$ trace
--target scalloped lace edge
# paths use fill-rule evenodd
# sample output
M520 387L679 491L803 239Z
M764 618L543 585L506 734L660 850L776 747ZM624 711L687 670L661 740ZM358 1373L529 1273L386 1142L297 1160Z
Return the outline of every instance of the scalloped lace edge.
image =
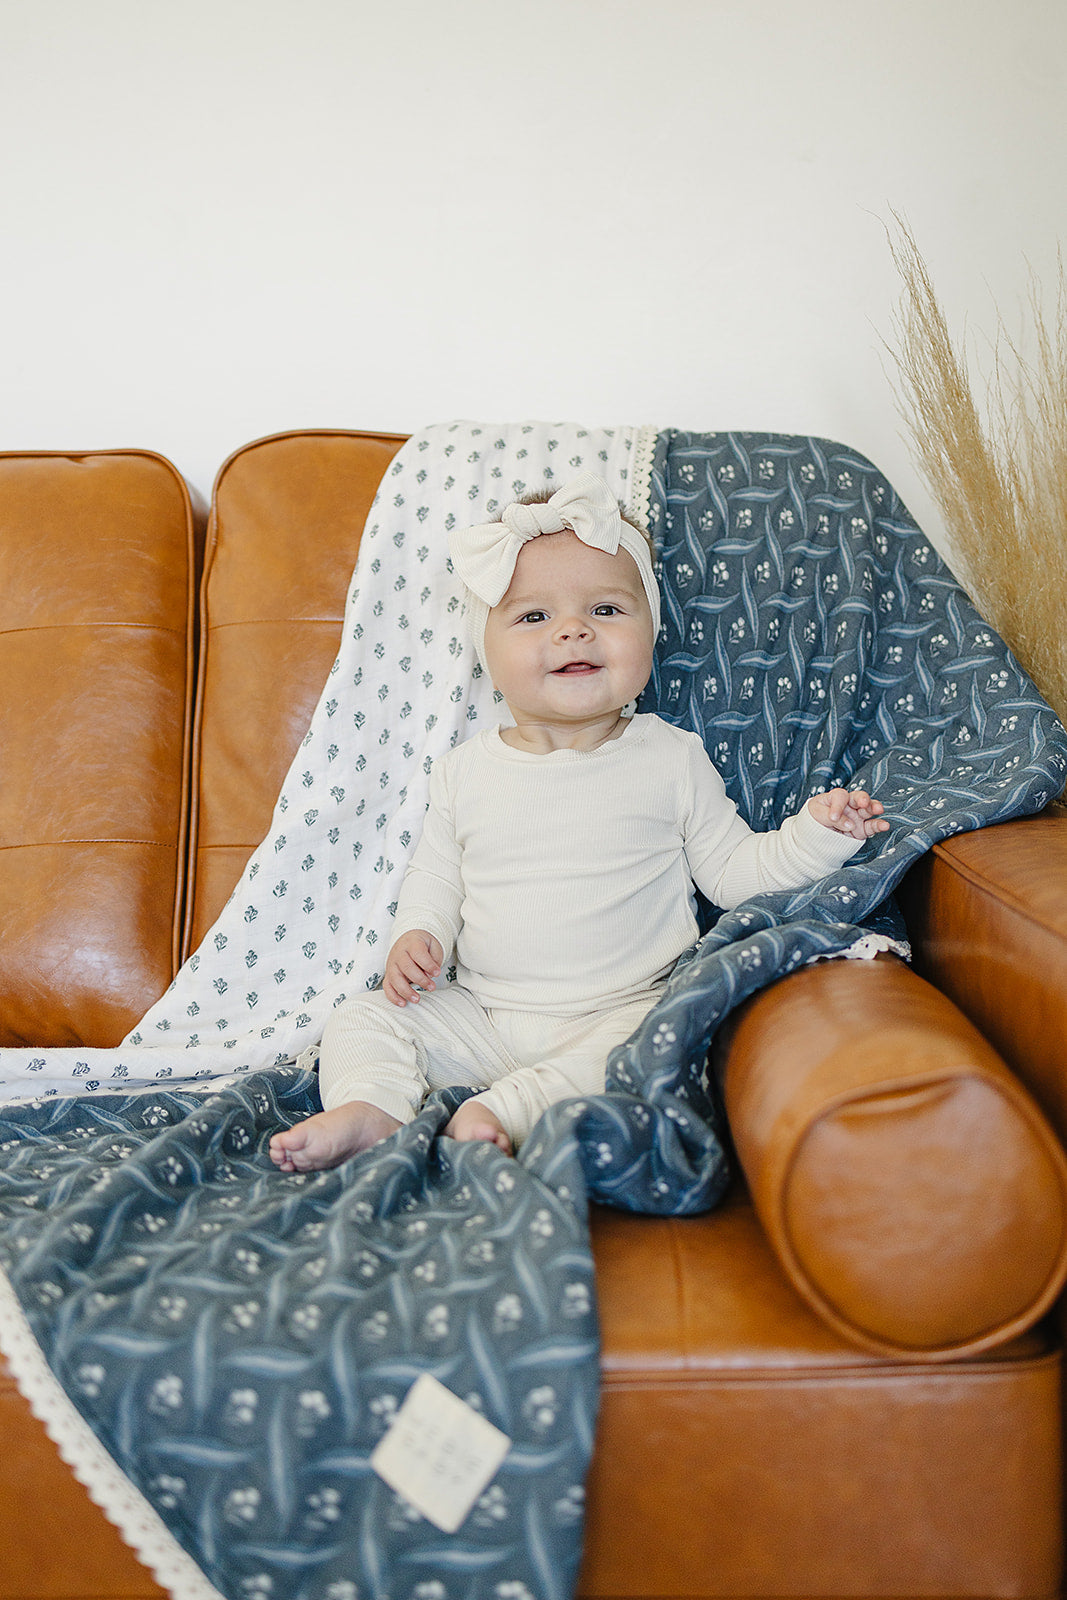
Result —
M630 504L628 508L630 513L644 528L648 529L651 506L651 476L659 430L656 425L646 424L637 428L635 432Z
M52 1373L6 1275L0 1270L0 1349L20 1390L66 1464L155 1579L176 1600L225 1600L178 1542L158 1514L105 1449Z
M868 960L873 959L879 954L888 952L893 953L910 962L912 953L909 942L893 939L886 935L868 934L861 937L848 947L840 951L814 955L806 964L813 964L819 961L845 959L855 959Z

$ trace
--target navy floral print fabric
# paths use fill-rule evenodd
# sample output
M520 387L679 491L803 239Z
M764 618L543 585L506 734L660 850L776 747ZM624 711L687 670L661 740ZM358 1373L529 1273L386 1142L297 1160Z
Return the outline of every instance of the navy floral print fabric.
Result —
M891 894L908 868L935 843L956 833L1037 811L1062 791L1067 770L1067 733L998 634L984 621L882 474L859 453L825 439L769 434L671 432L660 436L653 468L652 521L660 551L664 622L651 680L640 707L701 735L743 817L756 829L775 826L812 794L837 785L866 788L882 801L892 830L872 838L844 868L809 888L763 896L716 918L692 955L681 959L662 1001L609 1063L608 1087L663 1107L698 1106L708 1115L702 1075L710 1039L725 1016L747 996L811 960L905 937Z

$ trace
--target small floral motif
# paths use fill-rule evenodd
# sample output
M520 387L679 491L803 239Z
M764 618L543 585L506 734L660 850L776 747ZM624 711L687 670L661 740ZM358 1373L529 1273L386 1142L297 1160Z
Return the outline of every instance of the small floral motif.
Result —
M95 1363L82 1364L76 1371L75 1376L77 1385L80 1391L89 1398L98 1398L106 1378L106 1371L102 1365Z
M249 1426L256 1420L259 1398L255 1390L247 1388L232 1391L229 1395L224 1415L226 1421L234 1426Z
M387 1337L390 1327L390 1315L385 1309L378 1309L368 1318L363 1321L360 1326L360 1333L363 1339L372 1342L380 1342Z
M300 1335L311 1335L317 1332L322 1323L322 1309L318 1304L312 1302L296 1307L289 1319L289 1324L295 1334Z
M163 1294L157 1301L153 1313L156 1320L162 1322L178 1323L183 1319L188 1306L187 1297L174 1293Z
M523 1402L522 1413L536 1433L544 1433L551 1429L555 1423L559 1407L556 1391L550 1386L544 1385L530 1391Z
M187 1488L186 1481L181 1477L163 1474L151 1480L148 1485L149 1493L157 1506L166 1510L176 1509L184 1496Z
M529 1225L529 1231L537 1240L546 1240L554 1236L555 1228L550 1212L546 1209L541 1208L536 1212Z
M448 1337L450 1330L450 1316L449 1307L444 1303L439 1303L428 1310L423 1320L423 1329L425 1337L432 1340L440 1340Z
M298 1395L298 1410L296 1420L297 1431L305 1436L331 1417L332 1409L324 1393L320 1390L305 1390Z
M228 1521L235 1525L248 1524L254 1522L258 1514L262 1498L259 1490L253 1486L234 1489L227 1497L223 1505L223 1514Z
M558 1520L565 1524L574 1524L580 1521L584 1514L585 1506L585 1491L583 1485L574 1485L567 1490L564 1496L554 1502L552 1509Z
M158 1379L152 1386L147 1401L148 1410L157 1415L166 1415L180 1409L184 1402L184 1391L181 1377L171 1374Z
M507 1293L498 1300L493 1309L493 1326L496 1333L514 1331L523 1321L523 1306L520 1297L514 1293Z
M369 1404L369 1409L384 1432L392 1424L399 1408L399 1402L397 1396L390 1394L383 1394L372 1399Z
M564 1286L561 1308L561 1314L566 1318L580 1318L588 1314L592 1307L592 1303L588 1286L584 1283L572 1283Z
M328 1486L315 1491L307 1496L305 1503L308 1509L307 1524L311 1529L320 1529L339 1521L342 1515L342 1496L338 1489Z

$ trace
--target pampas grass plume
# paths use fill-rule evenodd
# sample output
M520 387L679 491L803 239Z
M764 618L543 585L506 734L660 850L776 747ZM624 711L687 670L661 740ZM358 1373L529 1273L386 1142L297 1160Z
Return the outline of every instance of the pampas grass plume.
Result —
M1035 353L1027 360L998 321L995 367L986 398L985 421L973 395L963 352L954 344L925 263L907 225L894 213L899 237L889 239L893 258L904 285L895 325L896 348L889 347L901 378L897 394L918 466L942 512L956 564L978 608L1003 637L1062 720L1067 721L1067 279L1060 255L1055 320L1048 325L1038 283L1031 276L1030 299Z

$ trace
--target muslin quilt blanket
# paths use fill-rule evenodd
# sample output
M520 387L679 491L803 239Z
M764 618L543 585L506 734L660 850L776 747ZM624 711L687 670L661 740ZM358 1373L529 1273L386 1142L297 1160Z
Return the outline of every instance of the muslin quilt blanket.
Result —
M1039 809L1065 786L1067 735L1005 646L974 609L884 478L860 455L827 441L792 436L451 423L417 434L387 471L364 534L337 659L264 839L214 930L131 1037L115 1051L5 1051L0 1059L0 1340L17 1378L66 1458L176 1600L565 1600L575 1586L598 1389L596 1292L586 1224L589 1199L636 1211L684 1214L713 1207L729 1179L727 1142L705 1061L716 1027L743 998L808 961L904 947L891 893L908 866L941 837ZM434 757L502 712L468 645L444 539L456 520L481 521L530 488L559 483L586 466L601 472L656 536L665 616L643 708L700 733L743 815L757 828L773 826L819 788L856 781L880 796L893 827L819 885L716 913L636 1035L610 1058L606 1094L553 1107L515 1158L437 1137L462 1091L433 1097L409 1128L331 1173L281 1175L265 1154L270 1133L318 1108L313 1050L331 1006L379 978L403 865L417 835ZM429 1376L505 1437L506 1452L452 1530L390 1483L374 1464L416 1384Z

